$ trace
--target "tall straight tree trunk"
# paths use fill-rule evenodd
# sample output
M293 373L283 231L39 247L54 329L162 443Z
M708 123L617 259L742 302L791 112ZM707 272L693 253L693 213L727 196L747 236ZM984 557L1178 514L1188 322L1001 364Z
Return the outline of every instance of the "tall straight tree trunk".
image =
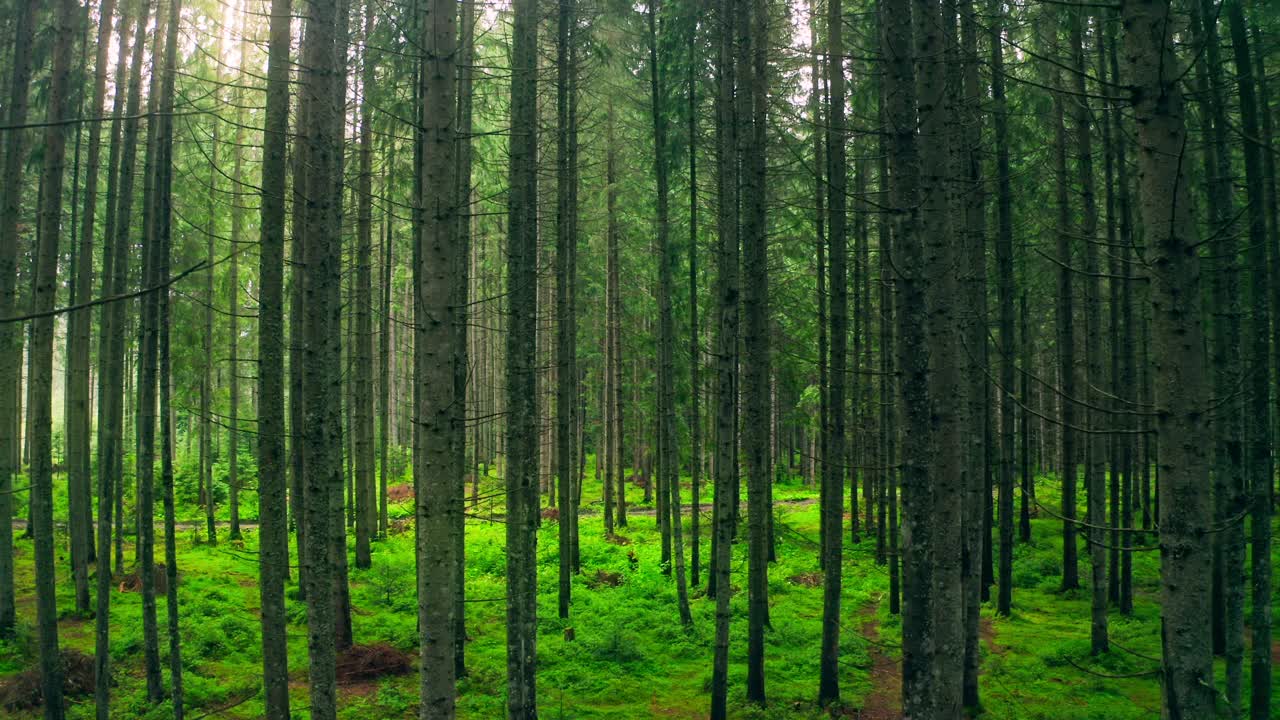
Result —
M902 411L902 506L903 584L908 590L903 608L903 709L909 717L940 717L933 674L936 651L931 639L934 623L931 610L934 594L932 551L934 541L929 499L931 444L930 349L924 326L926 312L925 261L920 200L921 157L917 142L917 94L912 6L911 0L881 0L885 80L885 118L889 143L891 181L889 202L893 218L893 263L897 271L897 351Z
M267 717L287 720L290 716L287 657L285 582L289 571L284 406L284 290L283 283L287 171L286 162L289 105L291 0L270 0L267 88L263 145L259 284L258 381L259 406L258 417L259 577L263 656L264 710Z
M58 642L53 515L51 406L52 400L54 316L46 315L32 321L30 358L31 364L29 413L31 420L31 509L34 538L37 632L42 701L45 720L60 720L64 717L62 661ZM57 284L56 279L67 127L61 120L68 117L68 95L77 3L72 0L59 0L54 18L53 60L47 95L47 117L55 121L45 131L43 166L40 182L42 198L33 282L32 310L36 313L51 311L56 303Z
M393 379L391 370L392 348L392 277L394 253L393 213L387 212L384 217L384 229L382 241L381 264L379 351L379 424L378 537L387 537L389 524L388 511L389 449L391 442L392 419L391 390ZM395 152L384 152L383 162L387 169L383 185L384 193L390 188L392 181L391 159Z
M184 720L184 695L182 677L181 636L179 630L179 608L173 460L172 385L170 339L171 302L169 287L155 291L155 317L158 333L158 370L161 452L161 472L164 512L167 631L169 638L170 695L174 720ZM173 116L178 37L182 0L169 0L163 74L158 116L153 120L158 126L156 142L157 159L154 195L155 211L155 285L167 281L170 274L172 235L172 219Z
M335 645L340 640L337 598L344 592L341 565L345 563L345 542L336 554L334 538L343 536L341 497L343 484L341 383L340 288L341 259L340 240L341 195L339 189L342 131L342 61L346 56L346 18L334 0L316 0L310 4L301 62L303 73L300 128L304 128L304 227L301 275L301 379L303 422L294 428L301 433L305 456L303 511L306 597L308 604L308 637L311 714L320 720L332 720L336 715L335 680Z
M1211 717L1215 714L1210 630L1202 615L1208 605L1211 553L1202 540L1210 524L1209 500L1202 487L1209 465L1201 439L1207 436L1207 378L1201 315L1199 259L1194 249L1198 244L1183 156L1187 141L1183 101L1176 66L1167 0L1126 0L1122 5L1126 56L1133 90L1138 145L1139 197L1151 275L1152 351L1161 360L1153 374L1156 397L1160 510L1163 714L1171 720Z
M880 526L886 537L886 560L888 565L890 614L900 613L900 561L899 557L897 432L899 415L898 388L894 380L896 371L895 308L895 274L893 264L894 243L889 213L882 212L877 222L880 270L880 334L881 374L880 391L882 456L881 495L884 505ZM883 132L877 140L877 150L880 156L878 171L878 190L884 202L893 202L888 138ZM877 116L883 127L887 128L887 83L882 76L877 83ZM876 3L876 19L878 34L876 41L884 52L884 17L881 2Z
M456 94L458 131L455 220L459 245L455 252L456 273L452 303L455 309L453 324L455 335L454 362L455 424L453 429L457 467L454 488L456 512L453 516L452 534L455 547L454 634L455 676L465 676L466 610L465 516L463 509L465 500L467 397L470 371L469 336L469 319L472 306L468 301L472 256L472 171L474 151L472 145L473 109L473 66L475 55L475 0L466 0L460 4L461 17L459 28L457 71L458 85ZM478 458L479 444L474 442L472 450Z
M1190 24L1193 37L1204 49L1194 67L1202 133L1205 139L1202 154L1207 189L1208 225L1215 238L1210 278L1210 298L1213 315L1210 330L1212 387L1222 406L1214 421L1212 490L1214 523L1223 523L1230 488L1242 479L1243 448L1239 420L1240 404L1235 395L1241 379L1238 308L1231 298L1238 295L1230 154L1226 144L1226 128L1216 10L1202 2L1193 5ZM1227 639L1225 597L1225 553L1228 533L1224 530L1210 538L1213 550L1211 622L1214 653L1224 655Z
M826 156L827 132L819 132L818 128L824 127L822 109L824 96L828 93L824 71L825 61L819 58L817 27L818 12L815 0L810 5L810 34L813 53L811 72L814 77L809 100L811 120L814 127L814 184L816 275L818 399L818 422L820 429L817 456L808 458L814 465L822 465L827 458L828 398L830 385L828 364L829 360L828 333L827 232L826 187L828 170ZM820 536L819 563L825 563L825 551L827 536L824 531L829 515L820 512Z
M842 533L845 443L846 439L845 388L848 352L847 201L847 167L845 147L845 81L843 33L843 6L841 0L828 0L826 74L829 91L826 111L827 129L827 170L829 194L830 292L830 349L828 385L826 389L826 417L824 421L824 451L821 486L823 597L822 636L819 669L819 704L824 706L840 701L839 660L843 558ZM851 498L856 498L856 476ZM856 507L852 514L856 525Z
M748 482L748 625L747 701L765 704L764 633L769 624L767 575L770 519L767 498L771 478L768 454L768 432L770 357L768 267L766 209L766 169L768 68L767 64L769 19L766 0L751 0L740 8L739 64L740 68L739 135L741 198L745 330L743 336L743 384L745 407L742 443L745 447Z
M678 610L682 624L687 626L693 622L689 607L682 542L682 518L679 509L679 451L676 427L674 347L675 337L673 310L675 248L670 239L669 196L669 167L664 79L658 52L658 6L655 0L648 7L651 107L654 132L657 220L658 268L659 282L658 295L659 317L658 340L658 454L657 485L664 498L663 509L665 526L671 535L674 567L676 571Z
M92 502L90 456L91 412L89 401L91 310L85 308L71 312L68 317L67 378L67 415L64 421L67 447L67 465L72 538L72 558L77 612L89 613L88 563L93 541ZM85 303L92 294L93 276L93 244L98 194L102 122L89 123L88 156L86 162L84 205L79 238L77 273L71 305ZM91 117L103 115L109 60L111 29L116 0L104 0L100 6L94 72L93 96L88 111Z
M416 433L415 485L421 489L416 498L416 548L419 559L418 594L421 712L423 720L453 718L456 693L454 644L465 640L454 636L457 610L455 516L462 514L461 471L454 445L458 441L454 372L456 335L451 304L456 300L457 232L456 98L457 5L451 0L432 0L424 8L422 46L424 50L420 94L422 120L421 194L418 205L419 243L414 270L415 296L415 322L414 343L418 429Z
M215 430L213 415L213 401L215 372L213 353L215 328L214 319L216 306L215 289L215 268L217 264L215 253L215 241L219 235L216 224L217 210L216 197L222 175L219 153L221 142L221 116L211 116L211 138L209 154L210 167L208 185L211 192L208 199L205 235L206 263L205 275L203 346L201 397L200 503L205 507L206 540L212 545L216 543L215 500L213 485L213 445ZM215 80L219 87L215 92L220 94L224 80L223 67L219 65ZM225 36L220 32L215 50L221 58L225 45Z
M112 583L111 535L114 491L122 474L121 445L122 407L121 382L123 343L121 339L125 302L102 305L99 312L98 422L97 453L98 522L97 529L98 551L95 614L95 702L97 720L108 720L110 685L110 599ZM132 21L127 3L121 9L118 33L118 54L115 77L115 99L113 104L102 258L101 295L105 297L121 294L127 284L127 244L119 242L116 225L120 218L129 216L128 209L120 206L127 202L122 192L127 181L117 172L122 165L132 166L131 159L121 159L122 114L127 94L135 107L139 102L137 77L127 77ZM135 43L140 45L146 34L140 28ZM145 16L146 3L139 3Z
M289 329L288 364L289 379L288 394L288 417L290 481L289 498L297 546L299 599L306 600L309 584L307 577L308 567L311 561L306 546L308 523L306 512L306 473L307 425L305 403L305 363L306 337L305 328L306 278L305 274L307 217L309 210L306 202L308 177L306 159L309 143L306 139L309 96L300 89L307 76L299 74L300 88L297 109L298 140L292 154L293 212L288 264L290 268L288 325Z
M16 599L14 589L13 516L13 477L21 467L21 370L23 351L22 325L17 323L0 323L0 430L0 637L12 638L16 628ZM4 138L3 175L0 179L0 317L12 317L18 309L18 230L25 163L24 132L12 129ZM5 111L6 124L17 127L26 124L29 105L29 88L32 69L31 46L37 19L37 3L18 3L14 22L14 52Z
M151 292L140 297L134 410L135 416L136 504L137 564L141 579L144 666L148 700L160 702L164 695L159 647L155 578L154 497L156 409L158 374L159 316L159 293ZM152 117L147 126L143 181L142 224L143 230L141 288L155 287L160 283L157 193L158 168L163 162L160 151L161 123L155 120L162 89L164 45L166 23L176 21L162 13L163 5L157 11L147 108Z
M1086 414L1091 431L1086 438L1086 486L1089 528L1087 532L1091 562L1091 654L1097 655L1108 651L1106 532L1106 435L1095 431L1107 422L1103 410L1107 402L1102 364L1102 327L1100 266L1097 234L1098 214L1092 157L1091 112L1086 101L1086 67L1083 43L1084 9L1068 9L1068 27L1074 66L1073 79L1077 166L1080 177L1083 204L1080 234L1085 248L1085 309L1086 395L1090 408Z
M700 583L700 564L701 532L700 528L703 440L701 407L701 382L700 373L702 360L699 325L697 282L698 268L697 262L699 233L697 163L697 83L695 71L698 56L698 34L696 24L689 32L688 92L689 182L689 244L688 248L690 397L689 426L690 431L691 523L690 586L697 587Z
M997 234L995 244L997 278L1000 366L999 513L999 559L997 613L1006 616L1010 615L1012 602L1013 526L1013 498L1015 437L1015 367L1014 296L1016 292L1014 276L1012 196L1008 124L1009 111L1005 88L1003 56L1003 29L1001 25L1001 7L992 3L990 38L992 96L994 103L994 141L996 154ZM1024 479L1022 506L1023 543L1030 540L1030 530L1028 499Z
M617 322L618 242L617 173L617 153L614 133L615 113L613 101L611 96L607 102L606 119L606 168L605 172L606 216L606 237L605 358L604 408L606 461L603 482L604 503L604 525L606 536L612 536L615 528L615 484L618 490L616 502L618 527L625 525L624 473L621 454L622 440L619 414L621 410L621 370L615 354L616 336L620 328Z
M980 603L988 598L994 577L992 558L992 504L991 451L993 444L998 452L1001 538L1006 524L1012 537L1012 403L1003 401L999 427L993 432L990 408L988 331L985 196L982 173L982 117L979 110L986 91L979 81L978 30L973 0L957 0L955 10L961 19L957 54L961 79L955 95L960 120L959 147L952 149L962 186L957 202L961 205L963 228L959 235L961 286L965 305L960 316L962 336L958 355L965 363L965 421L964 446L966 475L963 490L964 513L962 565L964 632L963 704L967 708L980 708L979 684L980 658ZM1010 303L1008 341L1012 348L1012 309ZM944 15L949 18L954 11L948 2ZM1002 385L1006 366L1013 369L1002 357ZM1005 325L1001 324L1001 341L1003 346ZM1004 462L1006 438L1009 462Z
M1071 231L1070 226L1071 210L1068 197L1067 160L1067 138L1064 114L1064 97L1055 93L1054 102L1056 208L1057 212L1056 247L1058 268L1056 303L1056 324L1059 384L1061 389L1060 474L1062 488L1063 544L1063 564L1061 590L1069 590L1079 588L1078 551L1076 520L1077 504L1077 460L1075 403L1078 373L1075 360L1076 339L1074 309ZM1055 78L1060 78L1060 73L1055 73Z
M1271 629L1271 488L1273 469L1270 432L1268 391L1269 347L1268 289L1264 171L1262 137L1253 63L1248 46L1248 34L1241 2L1229 0L1226 6L1233 48L1240 106L1249 211L1247 263L1252 310L1247 361L1246 413L1253 421L1248 423L1244 442L1251 497L1246 498L1244 482L1230 488L1226 511L1230 527L1225 530L1228 628L1227 649L1227 695L1234 717L1242 717L1241 692L1242 679L1243 573L1244 547L1243 527L1233 519L1251 505L1252 577L1252 632L1250 716L1255 720L1263 720L1271 711L1272 654Z
M558 0L556 49L557 55L557 132L556 143L557 187L555 272L556 276L555 314L556 318L556 399L555 456L559 512L558 533L558 564L559 568L558 609L560 618L569 618L572 568L572 499L572 470L575 458L573 430L577 382L575 364L574 309L570 303L571 285L575 279L570 276L570 258L574 244L572 216L575 212L571 187L576 178L570 164L571 101L571 76L575 71L570 62L570 45L576 20L574 0Z
M354 304L355 324L353 356L354 415L353 440L355 450L356 522L355 562L358 569L371 567L370 541L376 530L373 441L373 402L372 261L373 205L372 170L373 144L372 109L369 96L375 84L375 66L370 56L374 23L374 10L366 3L364 9L361 92L357 187L356 271Z
M931 406L927 475L932 489L928 514L915 525L932 524L932 595L926 607L930 617L935 653L931 662L932 706L938 717L958 717L961 713L963 664L955 662L964 654L962 567L964 475L955 471L965 463L960 426L964 418L961 404L965 394L960 370L958 324L964 316L966 302L958 284L955 245L948 188L952 133L947 124L951 102L947 94L948 28L955 24L951 7L935 0L915 0L916 28L917 98L920 121L920 230L923 234L923 271L930 281L925 290L925 339L928 361L928 390ZM907 581L908 592L914 592L912 581Z
M537 9L533 0L515 0L512 55L510 192L508 202L508 326L506 352L507 463L505 468L508 515L507 522L507 717L537 719L535 683L537 610L536 533L539 515L538 454L538 413L534 327L537 314L536 246L537 242L537 121L536 108L537 52Z
M241 540L239 493L240 489L239 466L240 433L239 429L240 377L239 341L240 287L239 259L244 223L243 202L233 201L231 209L231 227L228 278L228 325L229 375L228 458L228 509L229 517L228 540ZM245 144L244 129L244 103L243 92L238 86L232 100L237 105L236 126L233 136L231 190L237 199L244 190L244 175L243 148ZM245 57L249 48L248 38L242 26L241 57Z
M739 269L737 159L737 126L735 121L734 90L736 75L734 45L734 20L738 0L720 0L715 17L717 42L715 115L716 123L717 202L717 320L715 358L716 365L715 466L713 561L710 580L715 589L715 633L710 715L712 720L726 720L730 637L730 569L733 528L732 487L737 481L737 461L735 451L735 356L738 339Z

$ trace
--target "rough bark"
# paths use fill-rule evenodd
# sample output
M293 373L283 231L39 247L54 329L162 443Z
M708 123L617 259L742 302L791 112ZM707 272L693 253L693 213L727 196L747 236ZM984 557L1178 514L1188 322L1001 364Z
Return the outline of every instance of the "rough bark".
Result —
M512 55L510 190L508 200L508 320L506 352L506 391L507 426L506 437L507 551L508 563L507 586L507 717L536 720L536 550L539 501L538 468L538 413L534 327L537 314L537 206L536 149L537 9L533 0L515 0Z
M89 404L91 309L85 308L69 313L67 335L67 410L65 422L68 468L69 511L72 516L72 560L77 612L88 615L89 611L88 563L92 554L93 534L90 455L91 409ZM102 127L102 122L89 124L88 155L86 162L84 203L80 231L72 305L82 304L92 296L95 219L97 207ZM94 69L93 96L87 111L93 117L102 116L108 74L111 27L116 0L104 0L100 6Z
M258 328L258 406L259 586L261 613L265 714L272 719L288 720L290 713L285 601L285 586L289 562L286 486L287 459L285 454L284 363L285 346L283 270L284 266L286 169L290 71L289 67L291 0L270 0L266 109L264 122L260 246Z
M110 675L110 600L112 581L111 535L114 491L121 467L120 437L121 417L120 372L121 363L114 361L123 348L118 327L118 309L123 311L123 302L101 305L99 315L99 337L97 471L98 509L97 537L99 553L96 578L95 631L95 706L97 720L107 720L109 713ZM121 9L118 33L118 54L115 77L116 91L113 105L102 257L101 296L110 296L122 293L126 284L126 246L117 241L116 228L122 183L117 171L122 164L121 151L122 114L126 95L135 97L136 78L127 77L132 21L127 3Z
M826 408L823 468L821 484L823 595L822 635L819 666L819 703L823 706L840 701L839 661L843 539L842 532L845 446L846 436L845 392L847 373L848 306L847 247L847 168L845 142L845 84L843 30L844 21L842 0L828 0L826 74L829 91L826 111L829 203L830 311L830 353ZM857 518L856 506L852 515Z
M1162 639L1164 716L1170 720L1210 717L1215 713L1210 632L1202 614L1209 601L1208 583L1211 553L1202 540L1210 519L1209 501L1201 486L1209 465L1201 439L1208 436L1206 424L1207 380L1201 313L1199 260L1194 249L1198 245L1183 157L1187 139L1183 99L1174 69L1179 66L1173 50L1169 0L1127 0L1122 4L1125 44L1137 126L1139 203L1145 232L1151 279L1151 330L1157 422L1160 513Z
M1241 690L1243 682L1243 573L1244 547L1243 522L1234 519L1246 509L1251 509L1252 573L1252 631L1250 716L1255 720L1261 720L1270 714L1272 658L1271 625L1271 486L1273 471L1269 422L1264 421L1269 411L1268 283L1263 153L1268 149L1263 146L1255 79L1243 9L1239 0L1228 0L1226 7L1235 62L1240 108L1248 206L1248 281L1252 310L1248 335L1245 404L1248 421L1243 439L1251 496L1246 497L1246 483L1238 482L1229 488L1225 511L1230 526L1224 531L1227 623L1227 696L1233 717L1243 717Z
M303 495L301 527L305 527L305 542L299 543L306 558L304 578L308 621L308 651L311 715L320 720L333 720L336 716L335 669L338 622L335 598L340 594L338 565L346 559L335 557L333 537L342 535L341 498L343 479L341 448L341 336L334 329L340 327L340 195L338 187L342 133L341 59L346 57L345 22L336 0L313 0L307 20L301 62L303 69L300 120L305 160L298 165L303 171L303 211L305 234L295 235L301 251L299 308L300 371L302 422L293 426L300 431L306 472L302 474Z
M61 720L65 715L63 698L62 665L58 639L53 514L52 420L51 416L53 363L54 317L48 315L36 319L31 323L29 416L31 421L30 450L31 512L33 522L38 652L44 720ZM32 310L37 313L53 310L57 291L56 275L62 206L62 186L65 162L67 125L55 123L46 128L40 188L42 197L33 281ZM48 118L60 120L68 117L68 95L77 3L72 0L59 0L54 18L53 58L47 97Z
M738 342L739 254L737 207L736 159L737 131L733 98L736 75L733 34L736 0L720 0L715 18L717 39L715 116L716 124L717 198L717 253L716 306L717 318L715 360L715 468L713 564L709 581L715 585L715 633L710 715L713 720L726 720L730 637L730 564L733 530L732 487L737 481L734 426L736 398L734 390L735 353Z
M21 466L20 395L23 342L21 326L14 323L0 323L0 386L0 469L0 637L12 637L15 630L16 600L14 591L13 518L13 476ZM11 131L5 135L3 175L0 179L0 317L11 317L18 308L17 286L18 270L18 225L21 205L26 135L20 131ZM6 123L11 126L26 125L29 106L29 88L32 70L31 47L39 6L35 3L17 3L18 11L13 22L15 36L13 60L5 108Z
M1086 66L1083 44L1083 9L1068 9L1068 28L1074 67L1071 74L1075 96L1072 101L1076 156L1083 204L1080 236L1084 244L1085 264L1085 311L1086 397L1090 408L1086 414L1090 429L1099 429L1108 421L1102 409L1107 402L1102 364L1102 340L1103 336L1100 267L1097 232L1099 212L1096 199L1090 109L1086 101ZM1091 568L1091 653L1097 655L1108 651L1106 532L1106 436L1098 431L1087 434L1085 482L1087 497L1088 538Z

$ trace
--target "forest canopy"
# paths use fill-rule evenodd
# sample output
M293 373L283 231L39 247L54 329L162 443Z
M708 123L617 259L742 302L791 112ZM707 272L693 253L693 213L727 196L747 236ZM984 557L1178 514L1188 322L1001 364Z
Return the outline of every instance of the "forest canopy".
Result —
M1280 404L1280 199L1276 177L1278 7L1259 0L0 0L0 715L19 718L575 718L1244 719L1278 718L1273 542Z

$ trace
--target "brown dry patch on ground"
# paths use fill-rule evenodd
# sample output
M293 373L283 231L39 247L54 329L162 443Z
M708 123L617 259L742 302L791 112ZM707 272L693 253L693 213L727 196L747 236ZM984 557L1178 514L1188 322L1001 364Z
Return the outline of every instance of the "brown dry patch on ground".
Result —
M985 617L980 617L980 639L986 643L989 651L997 655L1004 655L1009 649L1005 646L1000 645L995 642L996 631L992 619Z
M790 576L786 579L792 584L804 587L818 587L822 585L823 581L823 577L821 573L817 572L808 572Z
M869 653L871 660L871 667L869 671L872 690L865 700L862 708L854 712L852 716L864 720L901 720L903 716L901 708L902 685L899 664L884 652L880 644L879 622L876 614L878 603L872 602L862 607L860 614L864 621L861 630L862 636L869 641Z
M372 684L376 687L376 680L382 676L408 674L413 668L413 657L406 653L386 643L379 643L370 645L354 645L338 653L336 668L336 678L339 685L348 686L367 684Z
M11 712L36 708L43 704L40 669L37 665L10 677L0 684L0 708ZM94 687L95 668L93 658L78 650L68 649L61 651L63 682L63 691L66 696L76 698L92 694Z

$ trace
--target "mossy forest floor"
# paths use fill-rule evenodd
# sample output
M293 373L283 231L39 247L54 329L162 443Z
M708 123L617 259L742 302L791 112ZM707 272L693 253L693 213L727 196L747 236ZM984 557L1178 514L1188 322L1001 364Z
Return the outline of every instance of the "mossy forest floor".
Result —
M636 505L620 541L607 542L603 536L599 482L587 479L580 526L582 574L574 579L571 620L556 618L556 525L546 519L539 534L539 696L541 718L706 718L712 655L714 608L701 587L691 589L694 625L686 630L678 621L674 582L660 567L660 544L653 515ZM1135 611L1131 617L1111 612L1112 653L1089 658L1089 589L1060 593L1061 523L1045 514L1033 521L1033 543L1015 546L1012 617L996 617L991 607L983 607L981 688L985 719L1132 720L1159 718L1160 690L1155 671L1159 652L1158 557L1152 552L1135 554ZM255 718L262 715L255 527L247 528L243 542L199 543L196 529L180 530L179 551L182 646L188 717ZM772 629L766 634L767 709L745 705L746 592L734 594L730 680L731 715L741 718L817 718L825 716L815 705L822 598L817 560L819 513L815 489L793 479L775 486L778 561L768 571ZM889 613L887 568L875 563L875 538L864 536L857 545L846 545L841 660L842 717L882 720L899 717L900 621ZM503 718L505 678L504 525L480 519L502 509L486 499L467 523L467 677L459 683L459 718ZM387 643L417 656L412 525L393 522L393 534L375 544L372 569L351 571L354 634L357 644ZM117 588L112 597L113 718L166 718L171 709L145 700L139 594ZM417 673L413 672L341 686L341 718L416 718ZM20 637L0 646L0 680L33 665L34 590L31 541L16 542ZM89 653L93 652L93 620L74 617L65 535L59 538L60 643ZM305 608L289 584L289 648L295 717L307 717ZM734 585L745 588L746 545L734 547ZM71 718L93 717L92 697L69 698ZM1056 482L1043 477L1038 484L1041 502L1056 508ZM392 520L412 516L411 502L392 505ZM709 517L702 523L704 564L710 552ZM160 600L161 654L167 654L163 595ZM179 520L196 523L202 511L186 506ZM500 481L485 477L482 496L500 491ZM599 582L599 571L619 574L620 585ZM0 716L38 717L38 711L0 711ZM257 498L247 492L242 504L252 516ZM1088 582L1087 553L1081 552L1081 578ZM126 560L131 563L133 538L126 538ZM632 486L628 495L634 504L643 492Z

